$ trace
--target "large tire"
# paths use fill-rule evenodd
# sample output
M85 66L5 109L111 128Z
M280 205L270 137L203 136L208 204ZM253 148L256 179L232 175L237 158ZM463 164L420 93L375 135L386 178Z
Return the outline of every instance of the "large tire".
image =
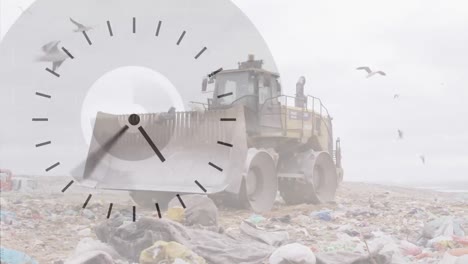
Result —
M288 204L313 203L315 204L332 201L334 200L338 183L338 175L331 155L327 152L317 152L309 151L309 152L296 155L294 159L290 162L291 166L288 167L292 170L295 167L299 166L301 168L300 172L305 176L301 179L281 179L279 187L280 193L284 201ZM299 173L296 171L290 171L293 173Z
M263 150L253 149L249 149L246 164L246 170L244 176L241 193L242 199L254 212L265 212L270 211L274 203L278 189L276 166L276 163L271 154Z
M145 191L131 191L129 192L130 196L135 203L140 206L147 209L156 209L155 207L155 203L158 203L160 210L166 210L169 202L176 195L173 193L167 192Z

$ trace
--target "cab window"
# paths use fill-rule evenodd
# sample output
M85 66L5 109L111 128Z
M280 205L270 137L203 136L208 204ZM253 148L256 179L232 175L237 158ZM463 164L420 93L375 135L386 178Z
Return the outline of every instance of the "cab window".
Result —
M229 105L237 99L249 94L253 94L253 86L249 82L248 73L244 72L238 73L221 74L217 76L216 91L213 98L216 103L220 105ZM231 94L233 95L225 96L218 98L218 96L222 95Z
M260 76L258 80L259 96L259 102L260 104L264 104L266 100L267 100L273 97L272 94L272 80L270 76L265 77L264 75Z

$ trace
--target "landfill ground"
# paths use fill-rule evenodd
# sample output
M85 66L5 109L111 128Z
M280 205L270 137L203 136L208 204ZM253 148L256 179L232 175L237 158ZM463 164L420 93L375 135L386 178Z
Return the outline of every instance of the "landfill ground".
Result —
M445 253L454 248L468 247L465 235L448 237L445 242L440 239L435 243L417 242L423 233L424 223L443 217L452 217L459 220L460 228L468 230L468 193L442 193L433 191L360 183L344 182L337 192L336 202L318 205L304 204L292 206L285 205L279 198L271 212L257 215L248 210L241 210L220 207L219 222L225 233L235 235L240 232L239 227L243 220L249 220L262 230L273 231L287 231L290 242L297 242L310 248L315 252L349 251L366 254L366 243L377 238L391 237L393 242L398 246L398 254L404 263L439 263ZM126 192L89 190L74 184L64 193L60 192L70 179L54 178L41 178L36 189L1 193L1 209L2 213L1 234L1 246L23 252L34 258L39 263L60 263L68 258L74 251L79 241L86 237L96 238L92 228L106 220L109 203L113 202L113 212L124 210L131 212L133 203ZM137 218L144 216L157 217L156 211L147 210L137 207ZM89 193L93 195L85 210L81 209Z

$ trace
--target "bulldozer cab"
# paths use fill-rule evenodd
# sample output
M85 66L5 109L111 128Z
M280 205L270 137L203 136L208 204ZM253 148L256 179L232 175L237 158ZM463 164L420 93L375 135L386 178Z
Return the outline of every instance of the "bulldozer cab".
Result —
M261 117L260 113L266 104L270 105L274 104L278 104L278 99L281 94L281 88L278 74L267 71L261 68L263 62L259 60L254 60L253 56L249 56L249 61L239 63L239 69L223 71L210 78L209 83L214 83L213 97L208 100L208 109L212 110L221 109L226 109L241 105L244 107L246 115L246 122L247 134L252 135L261 135Z
M213 94L213 98L209 100L209 108L228 108L240 104L253 111L257 112L260 108L267 100L278 96L281 92L279 82L276 75L272 73L258 69L250 69L246 70L232 70L223 72L216 76L216 80L215 89Z
M256 97L254 85L251 74L247 71L232 71L230 72L224 72L219 74L216 79L215 90L211 103L209 104L210 108L231 107L235 103L237 103L243 100L243 104L252 109L256 108L255 105L255 97Z
M222 71L211 77L208 83L214 84L213 97L208 100L208 109L212 110L219 109L228 109L234 106L241 105L245 107L246 128L249 136L264 137L283 137L296 139L304 143L308 141L315 141L313 144L315 148L333 152L333 140L331 118L326 107L322 103L320 99L312 96L283 96L278 74L262 69L262 60L257 60L251 55L247 61L239 63L239 69Z

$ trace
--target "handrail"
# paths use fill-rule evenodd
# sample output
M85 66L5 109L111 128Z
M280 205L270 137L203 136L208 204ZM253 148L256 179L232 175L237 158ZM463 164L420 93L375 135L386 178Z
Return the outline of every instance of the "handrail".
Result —
M307 95L307 98L312 98L313 105L316 99L320 104L320 113L321 119L323 119L322 110L323 109L324 109L328 118L331 119L331 117L328 110L322 102L321 99L313 96ZM333 141L332 132L327 122L325 122L326 130L327 128L327 133L331 141ZM313 113L315 109L312 109ZM331 151L333 151L333 146L332 149ZM307 99L307 103L308 105L308 101Z
M307 95L308 98L312 98L314 100L318 100L320 103L321 108L322 108L326 111L327 115L328 116L330 117L329 111L328 110L322 102L321 99L313 96Z
M189 103L196 105L202 105L204 108L204 110L208 110L207 109L208 104L200 102L190 101Z
M306 98L310 98L312 100L307 100L306 101L307 103L302 108L302 114L307 111L304 111L310 109L311 109L313 117L312 119L312 123L313 131L315 131L315 123L314 116L316 112L315 109L315 101L317 100L320 105L320 109L319 111L321 120L324 120L323 110L324 110L328 119L331 119L331 117L328 110L322 102L321 99L313 96L307 95ZM284 97L285 99L286 109L287 107L287 99L290 98L295 99L299 97L287 95L279 95L277 96L266 99L259 112L263 112L263 108L267 105L266 101L272 101L279 98ZM324 122L327 130L327 133L331 141L333 141L331 130L327 122ZM312 108L309 108L309 102L311 101L311 104ZM281 111L279 114L281 115Z
M321 99L313 96L308 95L305 97L310 98L312 98L313 101L316 100L320 103L320 107L324 109L326 112L327 116L330 116L328 110L322 102ZM265 102L267 101L271 101L275 99L277 99L281 97L290 98L296 99L298 97L287 95L277 95L279 96L271 97L265 100ZM262 111L265 104L263 104L261 109L260 110ZM305 108L306 110L307 108L307 107ZM316 109L311 109L314 110ZM308 106L308 104L306 105Z

